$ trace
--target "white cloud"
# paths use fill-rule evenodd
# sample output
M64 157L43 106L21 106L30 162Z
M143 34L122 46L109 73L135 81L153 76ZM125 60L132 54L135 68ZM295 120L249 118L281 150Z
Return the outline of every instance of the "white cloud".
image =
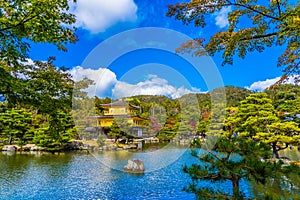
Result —
M127 97L137 95L164 95L172 98L176 98L180 97L185 94L192 93L198 93L201 91L196 88L188 89L182 86L182 87L177 88L169 84L167 80L159 77L156 75L148 75L147 79L136 84L132 84L122 81L117 80L116 74L108 69L104 68L94 69L85 69L81 66L77 66L69 71L72 76L74 81L79 81L86 77L94 81L95 85L91 85L87 90L89 96L91 97L95 96L102 97L112 94L112 98L116 98Z
M153 75L149 75L147 80L140 82L136 84L135 85L120 81L117 83L113 89L113 94L116 98L132 96L137 95L163 95L168 96L172 98L176 98L180 97L185 94L190 93L200 92L200 90L195 88L192 88L192 90L182 87L177 88L169 84L167 80L157 77L159 76Z
M245 87L248 89L254 91L262 91L274 84L278 81L279 81L280 77L276 77L278 78L268 79L267 79L263 81L259 81L252 83L250 87Z
M133 0L77 0L77 3L70 2L71 13L75 14L77 19L77 26L81 27L94 33L104 32L106 29L119 22L134 21L137 19L136 10L137 12L137 7Z
M79 81L86 77L94 81L95 85L91 85L86 91L87 91L89 96L91 97L96 95L101 97L113 87L117 82L116 74L108 69L104 68L100 68L96 70L88 68L89 69L84 69L83 67L79 66L78 66L69 71L71 72L70 73L73 77L74 81Z
M229 25L228 18L228 13L232 11L231 8L232 7L225 7L223 8L218 12L216 17L215 18L216 22L215 24L221 28L223 28Z
M276 82L280 80L280 77L278 77L271 79L267 79L263 81L258 81L253 83L250 87L245 87L248 89L254 91L262 91L276 83ZM294 79L294 77L289 77L289 79L284 83L291 84L295 84Z

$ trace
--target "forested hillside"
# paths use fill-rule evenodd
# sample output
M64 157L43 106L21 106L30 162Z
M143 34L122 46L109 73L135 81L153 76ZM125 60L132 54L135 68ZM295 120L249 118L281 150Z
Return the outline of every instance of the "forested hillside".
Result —
M174 138L175 134L184 137L200 134L208 134L214 130L219 131L223 128L228 127L233 113L244 112L239 114L244 116L246 121L249 107L251 102L245 102L246 97L254 93L244 88L229 86L228 87L216 89L211 92L195 94L188 94L176 99L171 99L165 96L145 95L134 96L120 99L134 105L139 106L135 114L140 117L147 119L144 125L148 134L156 136L162 141L168 141ZM77 139L79 135L84 134L88 136L89 132L85 132L86 126L95 127L98 123L90 123L88 117L81 116L103 115L103 109L100 105L120 100L107 98L88 98L84 92L77 91L78 95L74 97L72 113L69 106L70 96L66 98L67 102L62 98L45 100L41 99L45 104L39 107L28 104L15 104L18 106L13 107L6 101L1 103L0 124L1 145L15 143L20 145L24 145L30 143L45 147L49 150L59 150L72 139ZM299 125L300 103L300 87L293 85L280 85L267 89L264 96L256 96L256 102L264 102L262 98L267 98L273 107L273 112L280 122L291 121ZM219 122L220 126L214 128L211 121L212 111L211 96L218 97L218 93L226 91L226 102L221 102L226 104L227 110L225 126L222 122ZM85 109L83 107L88 105L92 106L95 112L83 113ZM85 79L81 84L81 88L85 88L88 84ZM216 117L226 112L217 109ZM241 104L244 107L244 111L241 110ZM59 104L65 101L67 104ZM262 108L266 106L262 103ZM212 105L216 107L219 105ZM74 118L76 123L75 127Z

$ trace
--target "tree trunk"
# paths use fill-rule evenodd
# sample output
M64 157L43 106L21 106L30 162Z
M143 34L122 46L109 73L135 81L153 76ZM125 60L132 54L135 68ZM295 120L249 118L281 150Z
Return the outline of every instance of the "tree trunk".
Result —
M276 145L274 142L272 145L273 154L273 158L279 159L279 155L278 151L276 147Z
M13 144L12 143L12 136L10 134L9 139L9 145Z
M279 159L279 154L277 150L274 151L273 149L273 158Z
M232 180L233 190L233 198L234 200L238 200L240 198L239 191L239 179L234 179Z

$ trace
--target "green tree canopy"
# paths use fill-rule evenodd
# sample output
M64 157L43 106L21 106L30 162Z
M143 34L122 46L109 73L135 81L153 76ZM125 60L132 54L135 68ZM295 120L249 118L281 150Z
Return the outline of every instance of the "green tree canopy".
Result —
M218 52L223 52L223 65L228 64L233 64L234 55L244 58L248 52L263 52L265 48L277 45L286 47L284 51L278 59L278 66L282 66L284 73L281 80L286 80L291 75L300 75L299 67L300 63L300 44L299 40L300 32L300 3L293 3L293 1L287 1L273 0L269 1L245 0L192 0L188 3L178 3L174 5L169 5L167 16L180 20L185 24L193 23L197 26L204 28L211 15L221 11L224 7L230 10L228 14L228 19L229 25L224 29L218 31L212 35L208 41L204 38L196 38L183 44L178 50L181 51L191 52L196 55L213 55ZM295 76L296 81L300 81L299 76Z
M298 128L298 124L294 122L277 122L266 126L267 131L263 132L258 132L253 138L257 139L272 146L273 153L273 157L278 158L279 158L279 156L278 152L285 149L289 147L289 145L296 145L294 146L300 145L300 128Z
M291 165L286 165L284 166L279 170L273 172L272 177L270 177L266 179L266 183L264 185L260 184L255 183L257 182L252 182L253 192L256 197L260 198L264 197L264 199L297 199L299 198L300 190L300 167L294 164L289 164Z
M269 95L276 110L278 110L280 115L278 116L283 120L291 120L299 124L300 122L299 113L300 115L300 86L296 85L287 84L284 84L280 85L275 85L264 91Z
M288 84L282 84L280 85L274 85L271 87L266 89L264 92L266 92L269 96L272 101L275 108L276 109L279 111L286 111L290 112L293 110L292 106L289 106L289 108L282 108L277 108L280 106L286 107L284 105L287 101L292 102L295 100L300 99L300 86L296 85ZM296 108L298 104L295 103L296 106Z
M49 114L53 111L58 109L65 110L70 110L72 103L72 98L74 81L71 79L71 75L64 71L54 66L53 62L54 58L49 58L49 60L45 62L37 61L33 63L35 64L26 65L26 67L19 71L22 77L16 81L16 88L14 93L6 95L9 105L13 107L18 104L24 107L30 105L30 107L35 109L44 114L46 113Z
M0 44L1 50L0 54L1 60L10 66L19 65L19 61L25 61L24 59L28 58L28 54L30 47L30 42L40 43L38 42L47 43L52 43L62 50L66 50L64 45L71 42L75 42L77 39L74 33L75 28L71 26L75 21L75 16L68 12L69 7L68 0L55 0L51 1L41 0L0 0Z
M238 120L238 125L235 130L247 136L253 136L257 133L262 131L266 129L266 125L279 121L278 116L277 118L277 113L272 104L272 102L269 98L266 93L256 93L249 95L245 100L241 101L238 110L237 114Z
M26 91L20 91L19 88L23 87L23 80L22 72L30 70L31 67L27 64L29 57L30 48L33 43L50 43L56 45L61 50L66 50L65 44L76 42L77 38L75 34L75 29L71 26L75 21L75 17L69 11L68 0L56 0L52 1L38 0L23 0L25 1L0 0L0 73L1 82L0 87L0 94L7 98L8 101L12 99L9 95L17 93L23 96L27 95Z
M4 112L0 112L0 136L3 140L8 141L5 143L12 144L12 142L14 142L19 141L17 142L21 145L25 143L27 139L32 139L34 133L32 127L32 113L24 109L17 110L15 109L9 109Z
M125 117L115 117L113 122L110 127L110 132L109 130L108 135L114 137L116 140L124 136L132 137L131 132L132 134L132 128L133 124L129 123L127 118Z
M33 140L35 144L39 146L46 147L47 150L52 151L58 151L62 149L70 140L70 139L74 138L77 134L75 130L73 120L71 114L68 113L63 111L57 110L53 112L52 112L46 124L42 124L42 126L37 129Z
M300 130L295 122L281 121L276 110L274 108L271 100L266 93L255 93L250 95L244 100L240 104L238 108L229 108L224 126L225 130L231 134L236 133L240 136L255 139L261 142L271 145L273 153L273 157L279 158L278 151L285 149L290 145L298 145L300 141L299 138Z

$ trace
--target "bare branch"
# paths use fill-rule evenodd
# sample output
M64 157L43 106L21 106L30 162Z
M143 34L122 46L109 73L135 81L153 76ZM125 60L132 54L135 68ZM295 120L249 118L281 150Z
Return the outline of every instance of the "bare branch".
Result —
M248 38L244 38L239 41L242 41L250 40L264 38L274 36L278 34L278 32L273 32L275 33L271 33L263 35L256 35Z
M277 149L277 151L283 150L287 148L288 148L289 144L287 143L285 143L285 147L283 147L279 146Z
M278 10L279 16L280 18L281 16L281 9L280 4L278 0L276 0Z
M9 26L2 29L0 29L0 33L1 32L14 28L26 23L27 22L35 18L36 17L38 16L36 15L33 16L27 19L25 19L26 17L17 24L13 26Z
M278 20L279 22L280 18L269 15L262 12L251 7L252 6L243 5L245 4L235 3L230 2L232 1L227 0L225 1L229 3L228 4L235 6L238 6L243 7L257 13L269 18L276 20Z

